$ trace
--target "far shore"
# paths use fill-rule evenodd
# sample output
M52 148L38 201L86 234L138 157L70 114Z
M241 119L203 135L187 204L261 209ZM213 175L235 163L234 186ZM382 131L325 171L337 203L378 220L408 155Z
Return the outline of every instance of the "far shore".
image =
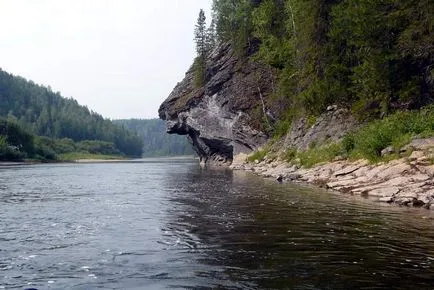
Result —
M19 162L9 161L1 161L0 164L0 166L9 166L26 165L34 164L37 162L31 162L23 161Z
M44 161L36 160L11 161L0 161L0 167L13 166L31 165L42 164L65 163L77 163L81 164L100 163L126 163L149 159L171 159L198 158L192 155L186 155L184 156L164 156L152 157L130 158L115 158L111 159L103 158L85 158L62 160L48 160Z
M136 159L78 159L76 160L70 161L68 162L77 163L118 163L129 162Z

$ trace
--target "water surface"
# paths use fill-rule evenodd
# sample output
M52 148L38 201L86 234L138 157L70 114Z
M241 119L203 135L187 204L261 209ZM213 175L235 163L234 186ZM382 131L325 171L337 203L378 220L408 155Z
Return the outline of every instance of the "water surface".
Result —
M434 215L428 211L385 206L365 200L294 185L280 184L242 172L200 169L196 161L188 159L149 159L139 162L96 164L56 164L9 167L0 167L0 289L307 289L434 289Z

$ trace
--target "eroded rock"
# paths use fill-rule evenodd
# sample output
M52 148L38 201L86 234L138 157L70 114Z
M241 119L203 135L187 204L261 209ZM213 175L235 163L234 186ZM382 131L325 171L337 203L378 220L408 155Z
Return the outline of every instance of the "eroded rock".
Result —
M168 133L174 134L187 135L190 142L200 158L202 164L230 165L235 155L242 153L249 153L261 147L267 140L267 135L259 129L260 116L256 116L256 108L262 105L261 96L267 97L272 89L269 84L273 82L274 77L272 69L263 64L250 60L240 60L234 52L230 44L222 44L213 53L207 62L206 83L200 87L195 86L193 67L187 72L185 78L177 85L169 96L160 107L159 112L160 119L166 120ZM271 109L267 107L268 112L272 114Z

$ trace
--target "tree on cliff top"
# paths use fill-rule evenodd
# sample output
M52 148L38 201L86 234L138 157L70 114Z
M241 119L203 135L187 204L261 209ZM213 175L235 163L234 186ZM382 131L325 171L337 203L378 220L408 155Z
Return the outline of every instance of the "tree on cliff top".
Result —
M198 87L202 85L205 81L206 69L207 42L206 18L206 17L204 12L202 8L199 13L199 14L195 28L194 34L194 38L196 45L197 57L194 64L195 68L195 83Z
M206 17L204 12L202 8L199 13L199 14L195 28L194 35L194 39L196 43L196 50L199 57L204 57L206 54L207 31L206 30Z

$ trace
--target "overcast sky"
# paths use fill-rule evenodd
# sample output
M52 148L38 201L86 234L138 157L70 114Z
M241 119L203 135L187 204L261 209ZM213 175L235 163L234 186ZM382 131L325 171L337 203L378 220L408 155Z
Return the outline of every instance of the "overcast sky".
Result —
M22 76L39 84L51 87L53 91L58 91L65 97L73 97L80 103L108 118L155 118L161 102L166 98L178 81L182 80L195 55L193 36L194 27L200 7L209 13L212 0L42 0L0 0L0 68L12 74Z

